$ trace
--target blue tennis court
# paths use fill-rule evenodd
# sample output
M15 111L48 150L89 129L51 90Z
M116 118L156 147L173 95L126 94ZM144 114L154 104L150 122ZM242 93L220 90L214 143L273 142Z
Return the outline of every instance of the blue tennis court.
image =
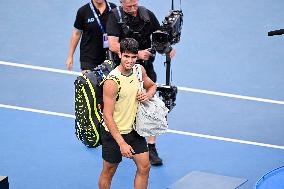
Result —
M217 0L210 1L200 0L183 0L181 6L184 16L181 42L175 46L178 55L172 60L172 84L178 86L177 105L169 115L169 132L159 137L157 145L160 155L164 161L164 165L160 167L152 167L149 182L149 189L165 189L192 171L199 171L232 177L248 179L239 189L252 189L260 178L270 171L284 165L284 55L283 50L284 36L267 37L267 32L283 28L284 18L284 1L278 0L271 1L263 0L256 1L248 0L233 1ZM79 71L79 48L76 53L74 72L66 71L65 62L68 52L70 37L77 9L87 1L54 1L28 1L2 0L0 4L0 70L1 76L0 89L0 175L9 177L10 188L49 189L62 189L97 188L98 177L101 170L101 148L89 149L76 139L74 132L74 82ZM113 180L112 188L119 189L133 188L133 180L129 175L134 176L135 168L132 161L124 159ZM171 7L171 1L152 1L140 0L139 3L153 11L161 22ZM158 76L158 83L165 83L165 56L157 55L155 66ZM175 1L175 8L180 8L179 1ZM120 1L113 1L118 5Z

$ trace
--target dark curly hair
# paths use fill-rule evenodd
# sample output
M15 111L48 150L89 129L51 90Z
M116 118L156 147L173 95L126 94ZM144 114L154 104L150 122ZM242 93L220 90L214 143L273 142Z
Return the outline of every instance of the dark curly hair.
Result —
M125 38L126 39L122 39L120 42L120 52L123 53L127 52L129 53L138 54L138 50L139 46L138 42L136 40L132 38Z

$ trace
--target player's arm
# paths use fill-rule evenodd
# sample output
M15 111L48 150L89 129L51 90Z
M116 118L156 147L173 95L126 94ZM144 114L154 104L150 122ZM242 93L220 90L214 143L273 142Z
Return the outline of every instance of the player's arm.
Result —
M116 98L118 90L118 88L116 84L113 80L107 80L104 82L103 89L103 95L104 107L103 114L104 120L109 131L113 137L120 147L121 152L123 156L128 157L132 157L134 153L134 151L131 146L127 144L121 135L115 122L113 116L115 108Z

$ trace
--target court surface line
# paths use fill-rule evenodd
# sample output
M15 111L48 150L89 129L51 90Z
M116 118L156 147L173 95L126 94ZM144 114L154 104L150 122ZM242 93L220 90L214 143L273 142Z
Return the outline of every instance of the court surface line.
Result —
M178 87L178 90L183 91L189 92L200 93L210 95L220 96L232 98L261 102L268 103L284 105L284 101L280 101L269 99L260 98L247 96L232 94L220 92L218 92L206 90L192 88L182 87ZM24 68L36 70L52 72L56 73L60 73L72 75L80 75L80 72L69 71L65 70L52 68L37 66L24 64L14 63L10 62L0 61L0 65L4 65L8 66Z
M203 138L207 139L223 141L237 143L251 145L265 147L269 148L280 149L284 150L284 146L275 145L262 143L257 142L234 139L223 137L214 136L202 134L195 133L168 129L168 131L166 132L177 134L195 137ZM18 110L31 112L44 114L57 116L71 118L75 119L75 116L70 114L61 113L48 111L36 109L29 108L16 106L1 104L0 103L0 108L2 108Z
M52 72L56 73L60 73L72 75L79 75L80 73L81 72L77 72L65 70L58 69L46 67L37 66L25 64L15 63L10 62L0 61L0 65L4 65L8 66L24 68L36 70Z

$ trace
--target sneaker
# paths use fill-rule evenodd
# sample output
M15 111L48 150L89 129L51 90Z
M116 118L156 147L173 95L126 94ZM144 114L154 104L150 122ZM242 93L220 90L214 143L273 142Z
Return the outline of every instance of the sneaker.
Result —
M155 146L151 148L149 148L149 157L151 165L153 165L158 166L163 164L162 159L159 157L156 149Z

